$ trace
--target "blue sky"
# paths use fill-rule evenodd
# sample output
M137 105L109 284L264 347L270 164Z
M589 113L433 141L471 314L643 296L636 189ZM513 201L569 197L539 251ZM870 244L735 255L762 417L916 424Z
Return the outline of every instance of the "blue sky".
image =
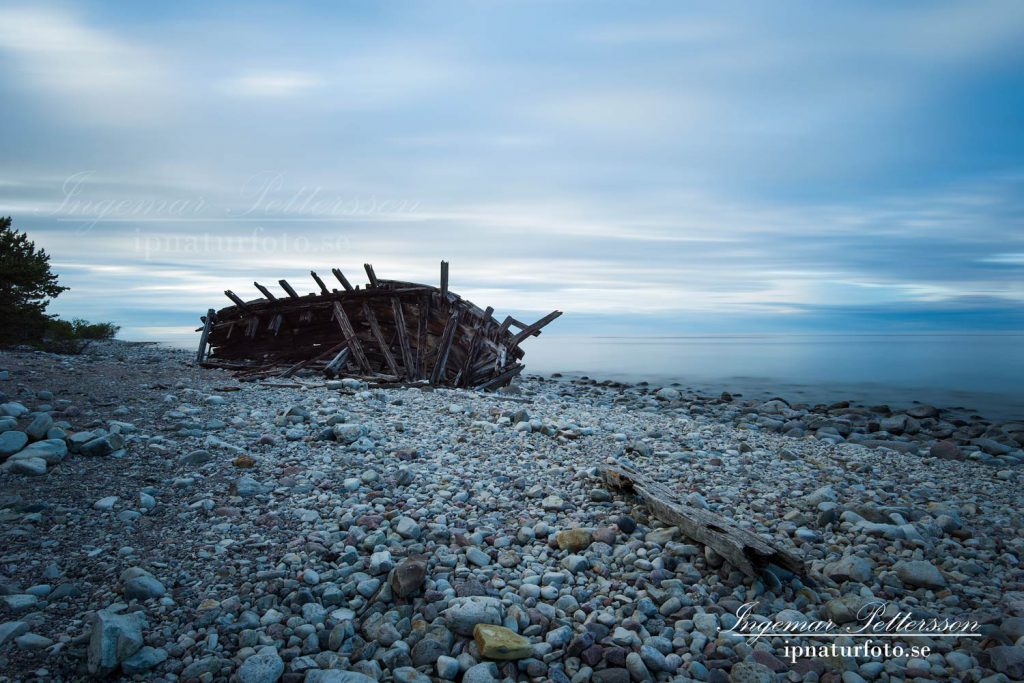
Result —
M206 307L223 305L226 287L254 297L253 278L269 284L283 277L311 292L308 270L339 266L355 279L370 261L382 277L431 281L442 257L452 261L452 289L481 304L529 318L559 307L561 332L640 333L823 331L1022 330L1024 318L1024 3L984 0L972 3L388 3L59 3L5 3L0 10L0 131L0 210L47 248L68 291L51 306L56 313L117 321L131 338L165 338L188 329Z

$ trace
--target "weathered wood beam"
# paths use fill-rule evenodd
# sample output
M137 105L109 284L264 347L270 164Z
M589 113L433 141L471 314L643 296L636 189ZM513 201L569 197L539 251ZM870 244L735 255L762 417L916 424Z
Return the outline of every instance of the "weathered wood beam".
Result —
M770 565L774 565L805 578L808 573L802 560L788 550L777 547L767 540L750 531L737 526L730 520L713 512L681 503L673 492L663 485L644 476L632 466L621 463L602 467L604 478L610 489L632 491L646 503L653 515L665 523L678 527L685 536L712 549L736 568L749 576L757 578Z
M449 262L442 260L440 267L440 289L442 298L447 299L449 282Z
M338 376L348 359L351 352L347 345L338 352L338 354L327 365L324 369L324 374L330 377Z
M515 364L494 377L479 384L475 388L482 391L496 389L506 385L515 377L523 371L524 367L522 364Z
M280 377L290 377L303 368L313 363L321 360L338 352L342 349L347 348L345 342L340 343L324 351L316 356L305 359L295 364L282 373Z
M289 297L297 299L299 296L289 283L284 279L278 281L280 286L285 290Z
M448 362L449 355L454 338L459 318L460 309L456 309L449 317L439 342L437 354L431 374L430 380L431 384L436 386L443 381Z
M371 332L380 347L383 356L387 365L391 372L396 378L400 376L397 364L390 348L383 335L374 312L365 301L362 305L365 320L368 322Z
M204 324L196 359L197 363L201 363L204 359L210 331L213 325L215 317L215 309L209 309L204 319Z
M254 286L260 291L267 300L272 301L277 300L277 297L273 294L264 286L257 282L253 282Z
M310 273L311 276L319 287L321 291L321 293L325 295L330 293L329 289L328 289L323 281L316 272L311 270Z
M369 286L375 288L379 286L379 282L372 265L368 263L364 264L364 269L367 275L369 282Z
M353 327L341 304L335 300L333 307L333 314L358 365L365 371L371 371L371 367Z
M520 332L515 335L509 345L510 348L514 348L525 339L530 336L536 336L542 328L560 316L563 312L555 310L545 316L539 320L523 328Z
M406 379L411 380L415 379L416 375L416 365L415 358L412 351L404 314L402 303L398 297L392 297L391 300L393 315L399 342Z
M235 305L247 311L251 309L243 300L230 290L225 290L224 293Z
M332 273L338 280L342 285L345 291L354 291L353 287L344 275L341 270L337 268L333 268Z
M430 316L431 299L430 295L423 295L417 308L418 314L417 326L418 324L416 351L416 356L417 373L418 379L424 379L425 375L427 358L428 330L428 320Z

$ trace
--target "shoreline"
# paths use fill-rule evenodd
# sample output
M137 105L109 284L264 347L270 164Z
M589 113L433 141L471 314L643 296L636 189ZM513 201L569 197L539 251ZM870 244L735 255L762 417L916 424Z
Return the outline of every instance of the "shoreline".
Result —
M995 455L982 448L993 424L940 411L938 416L872 413L840 404L818 407L733 397L700 397L665 387L526 377L513 388L489 394L445 388L369 388L357 381L298 377L299 388L236 382L227 372L197 369L189 352L118 342L96 345L80 356L0 352L6 432L25 433L40 463L0 464L0 679L81 680L99 674L158 681L455 681L485 683L501 680L620 683L631 680L700 681L976 680L1016 670L1024 640L1024 574L1018 563L1024 532L1018 507L1024 450ZM977 621L983 637L900 636L931 653L920 657L786 658L787 641L813 649L814 637L746 639L729 633L744 605L756 600L758 620L826 619L852 625L861 606L881 602L921 618ZM692 506L720 515L802 558L807 577L767 572L755 580L735 570L717 554L659 521L636 497L608 489L599 475L601 466L626 461ZM476 624L503 625L502 637L516 644L515 659L495 659L489 632L473 640ZM866 431L871 421L896 420L904 433ZM947 428L959 452L932 452ZM125 652L110 643L118 631L131 635ZM852 442L861 424L873 444Z

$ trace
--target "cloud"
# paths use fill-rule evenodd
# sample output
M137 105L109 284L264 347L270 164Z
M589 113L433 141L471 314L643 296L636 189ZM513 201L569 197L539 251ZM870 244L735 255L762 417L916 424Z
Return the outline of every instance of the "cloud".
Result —
M4 40L0 42L0 51L7 52L18 66L17 78L23 88L33 90L52 100L52 107L63 117L111 126L147 122L168 112L171 91L169 73L150 51L106 31L91 27L74 14L56 10L26 7L0 9L0 26L4 26Z
M226 89L229 93L249 97L281 98L308 95L308 90L322 84L322 80L312 73L277 71L264 72L247 74L230 81L226 85Z

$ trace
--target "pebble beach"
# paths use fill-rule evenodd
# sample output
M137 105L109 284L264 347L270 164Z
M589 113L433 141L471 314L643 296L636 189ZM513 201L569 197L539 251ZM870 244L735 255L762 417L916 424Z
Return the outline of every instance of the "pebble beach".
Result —
M146 680L321 683L537 681L615 683L694 680L715 682L1008 681L1024 679L1024 467L1024 420L995 422L957 408L931 405L803 404L667 386L528 375L494 394L432 387L377 388L355 379L327 380L318 375L243 384L224 371L198 369L192 354L155 345L109 342L72 357L20 350L0 352L0 681ZM804 577L779 571L752 578L654 516L641 500L606 486L601 467L623 461L672 490L685 504L717 513L800 557L807 567ZM837 642L806 637L748 637L733 631L739 620L852 623L873 603L923 619L977 623L971 636L889 639L928 651L924 656L787 656L786 645Z

